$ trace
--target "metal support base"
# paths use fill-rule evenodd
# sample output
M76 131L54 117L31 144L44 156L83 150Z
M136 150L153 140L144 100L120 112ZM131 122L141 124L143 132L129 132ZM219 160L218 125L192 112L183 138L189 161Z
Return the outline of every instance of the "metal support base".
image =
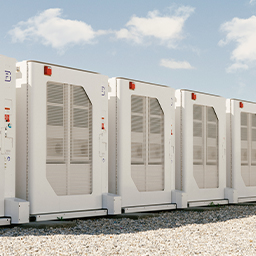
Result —
M226 199L222 200L216 200L202 201L192 202L188 202L188 207L206 206L211 206L211 204L214 205L212 204L217 205L226 205L228 204L228 200Z
M11 218L6 218L2 217L4 218L0 218L0 226L4 226L12 224L11 223Z
M256 197L245 197L241 198L238 198L238 203L252 202L256 202Z
M169 210L176 209L176 204L164 204L160 205L152 205L144 206L130 207L126 207L122 208L124 213L128 213L143 212L158 211L165 210Z
M86 211L68 212L63 212L57 213L32 215L30 216L35 217L35 221L42 221L55 220L68 219L77 218L92 217L103 216L107 215L107 210L104 209L100 210L90 210Z

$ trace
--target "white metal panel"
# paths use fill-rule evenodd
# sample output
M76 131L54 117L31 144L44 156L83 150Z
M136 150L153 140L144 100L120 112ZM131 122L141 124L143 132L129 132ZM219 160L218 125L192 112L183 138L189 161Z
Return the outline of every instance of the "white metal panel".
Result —
M8 197L15 197L15 180L16 146L16 94L15 90L16 70L16 61L15 59L0 55L0 121L0 217L4 215L4 199Z
M195 201L217 200L224 199L224 190L226 186L226 128L225 99L217 96L185 90L176 90L176 96L177 100L176 107L176 114L179 120L176 123L176 130L179 134L177 135L178 139L176 142L176 162L178 163L176 166L176 188L186 193L188 202ZM192 100L192 93L196 94L196 100Z
M28 201L17 198L6 198L5 201L5 216L10 217L11 217L11 223L13 224L17 224L28 223L29 221L29 203Z
M227 99L227 114L229 117L229 121L227 124L230 136L229 145L227 155L229 160L227 164L228 172L228 186L236 190L238 198L238 202L242 201L244 202L249 201L256 196L256 173L255 150L255 146L256 114L256 103L243 101L244 100L231 99ZM240 102L244 103L243 104L242 109L240 106Z
M175 118L174 111L174 89L144 82L131 80L123 78L113 78L109 80L110 89L109 98L109 105L111 109L109 113L111 121L109 128L109 138L111 138L109 146L110 157L109 162L109 180L110 188L109 192L122 196L122 207L130 207L171 203L171 191L175 189L174 156L174 136L175 132L174 125ZM129 81L135 82L135 90L129 89Z
M0 226L4 226L12 224L11 223L11 218L0 218Z
M19 178L17 184L18 195L23 198L28 198L31 206L30 214L48 214L60 212L102 209L102 194L108 191L107 177L108 153L106 146L108 142L107 131L108 126L107 77L96 73L43 63L31 61L25 61L17 64L20 68L23 77L17 80L18 105L28 105L27 109L18 109L19 114L23 117L18 119L20 129L18 142L19 154L17 158L19 169ZM52 76L44 75L44 66L52 66ZM50 89L47 102L47 85L54 85L54 89ZM62 101L58 95L64 94ZM46 116L48 108L50 115ZM88 121L91 128L87 127ZM28 141L23 141L24 136ZM64 127L60 125L63 121ZM49 136L47 145L47 135ZM50 108L54 106L55 110Z

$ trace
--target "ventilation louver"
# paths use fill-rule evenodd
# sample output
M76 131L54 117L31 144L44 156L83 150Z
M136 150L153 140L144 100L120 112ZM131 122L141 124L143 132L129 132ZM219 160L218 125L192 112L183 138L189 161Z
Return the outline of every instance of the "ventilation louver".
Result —
M137 188L140 192L147 191L160 191L164 189L164 117L163 112L157 99L153 98L133 95L131 98L131 168L132 178Z
M256 184L256 174L254 170L256 168L251 168L256 165L256 115L254 114L249 113L241 112L241 161L242 177L246 186L255 186Z
M47 168L46 174L49 182L57 195L71 195L88 194L92 193L92 105L85 92L83 87L79 86L49 83L47 85Z
M205 106L197 105L193 105L193 169L194 177L196 181L199 188L218 188L218 120L215 112L213 108Z

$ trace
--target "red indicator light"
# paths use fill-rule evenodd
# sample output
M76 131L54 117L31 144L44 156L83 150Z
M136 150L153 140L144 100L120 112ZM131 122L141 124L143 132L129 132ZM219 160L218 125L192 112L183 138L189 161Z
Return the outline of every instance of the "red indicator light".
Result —
M197 94L193 93L191 95L192 100L196 100L196 95Z
M6 122L10 122L10 115L6 114L5 115L5 120Z
M51 76L52 74L52 68L49 66L44 66L44 75L46 75Z
M102 123L102 127L103 131L105 128L104 127L104 123Z
M240 102L239 103L240 108L243 108L243 104L244 103Z
M135 90L135 83L131 82L129 82L129 89L134 90Z

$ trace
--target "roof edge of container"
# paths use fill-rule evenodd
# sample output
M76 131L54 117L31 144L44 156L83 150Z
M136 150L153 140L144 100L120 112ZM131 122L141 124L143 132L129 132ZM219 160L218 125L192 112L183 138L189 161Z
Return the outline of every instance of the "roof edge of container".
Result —
M222 97L222 96L209 93L202 92L188 89L178 89L181 91L185 91L197 93L206 95L218 97L223 98L225 97Z
M152 85L159 86L163 87L172 88L172 87L165 85L163 85L155 83L143 81L129 78L119 77L114 77L112 78L119 79L127 80L131 81L143 83Z
M256 102L249 101L240 99L232 98L228 100L233 100L243 102L254 104L256 104Z
M32 60L24 60L27 62L31 62L41 64L52 66L63 68L74 70L78 71L91 73L94 74L98 74L102 75L100 73L92 71L85 70L76 68L74 68L66 66L55 64L45 62Z

